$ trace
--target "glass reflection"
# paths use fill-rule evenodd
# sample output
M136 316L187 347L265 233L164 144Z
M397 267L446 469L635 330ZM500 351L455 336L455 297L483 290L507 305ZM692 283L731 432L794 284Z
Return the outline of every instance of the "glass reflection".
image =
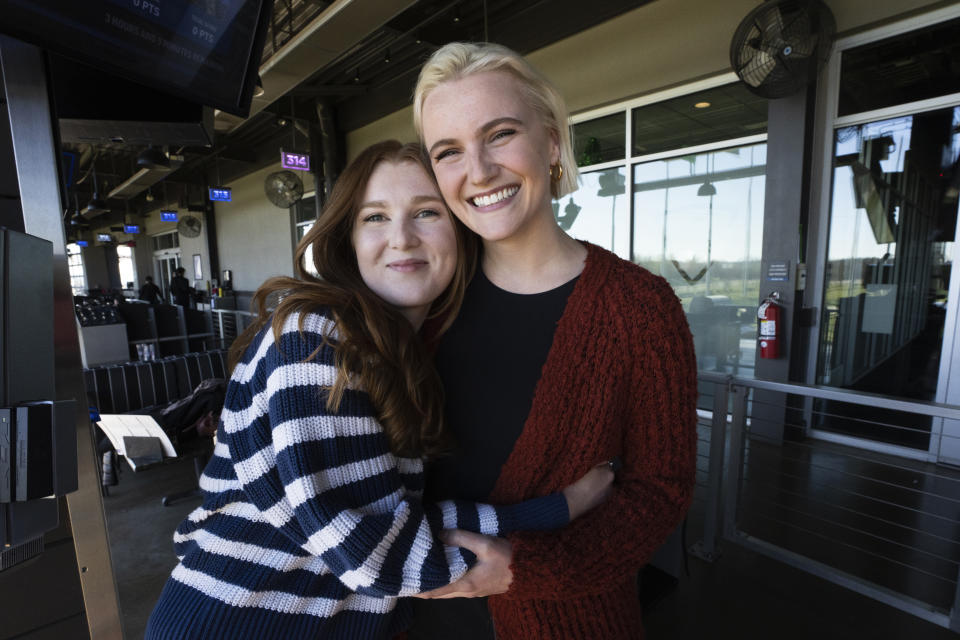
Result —
M819 350L818 383L921 400L934 400L937 391L957 214L960 152L960 108L950 108L838 129L835 133L834 181ZM822 418L820 428L921 449L929 447L930 423L919 424L890 412L874 412L856 421L837 414Z
M619 167L581 174L581 186L576 192L553 202L554 215L562 228L575 238L587 241L612 251L621 257L629 260L630 227L629 204L626 198L626 177L624 168Z
M753 376L756 347L756 311L759 295L765 177L766 145L762 143L708 152L641 164L634 167L634 215L633 260L669 281L683 304L694 336L699 368Z

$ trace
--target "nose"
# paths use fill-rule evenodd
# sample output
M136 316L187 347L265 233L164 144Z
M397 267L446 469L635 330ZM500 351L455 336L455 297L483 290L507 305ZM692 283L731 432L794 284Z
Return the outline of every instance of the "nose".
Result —
M492 160L486 149L482 145L466 151L467 159L467 176L471 183L475 185L483 185L488 183L495 177L497 170L496 164Z
M415 225L412 221L404 217L394 221L391 226L390 237L390 246L394 249L407 249L415 247L419 244L419 236L417 235Z

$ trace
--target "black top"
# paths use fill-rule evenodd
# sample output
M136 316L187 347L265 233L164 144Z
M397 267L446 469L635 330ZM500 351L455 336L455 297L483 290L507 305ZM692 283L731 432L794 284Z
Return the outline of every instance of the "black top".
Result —
M139 292L139 299L149 302L151 304L157 304L161 302L161 291L159 287L152 282L145 282Z
M180 305L185 307L189 306L191 288L188 280L183 276L175 276L171 279L170 288L174 300L174 304Z
M453 453L427 465L426 496L433 500L451 498L486 501L523 428L531 407L535 389L552 343L556 327L576 283L577 277L553 290L535 294L516 294L498 288L478 269L466 292L462 309L449 331L443 336L435 360L444 386L447 427L456 441ZM409 640L441 639L476 640L494 638L485 598L473 599L415 600L415 619Z

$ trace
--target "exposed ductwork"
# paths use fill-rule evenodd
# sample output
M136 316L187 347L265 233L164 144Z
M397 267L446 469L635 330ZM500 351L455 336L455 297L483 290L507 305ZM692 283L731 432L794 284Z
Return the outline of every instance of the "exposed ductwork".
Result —
M131 199L165 178L171 173L182 166L185 156L170 154L169 159L170 167L145 168L138 171L122 183L117 186L107 194L107 199Z

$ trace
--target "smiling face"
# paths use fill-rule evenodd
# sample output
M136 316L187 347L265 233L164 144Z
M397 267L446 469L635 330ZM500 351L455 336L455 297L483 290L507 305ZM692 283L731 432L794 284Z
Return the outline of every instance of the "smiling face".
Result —
M551 204L549 167L558 162L560 153L556 134L548 129L525 98L518 80L506 72L494 71L475 74L441 84L428 94L423 104L423 136L443 197L455 215L486 242L514 241L536 236L547 225L554 225Z
M396 162L384 161L377 165L368 182L359 207L351 235L361 278L375 294L401 311L417 329L426 317L432 303L450 285L457 263L457 244L453 221L435 185L423 167L414 162Z

